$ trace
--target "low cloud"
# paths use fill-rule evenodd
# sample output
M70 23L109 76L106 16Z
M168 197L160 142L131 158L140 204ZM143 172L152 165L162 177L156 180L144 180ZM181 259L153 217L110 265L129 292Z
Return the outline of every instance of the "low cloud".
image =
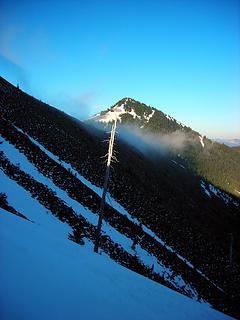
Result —
M164 154L168 151L172 151L179 152L188 145L192 143L191 139L182 131L178 130L168 134L155 134L147 132L144 130L131 126L124 126L118 128L119 137L129 144L131 145L143 153L149 156L149 151L153 151Z
M193 141L184 131L178 130L168 134L154 134L147 131L131 125L117 125L117 138L123 141L132 146L139 151L149 157L153 157L155 153L163 155L170 151L177 152L181 152L184 148L193 143ZM105 131L109 129L110 124L107 125L107 129L101 123L95 122L90 123L98 129Z

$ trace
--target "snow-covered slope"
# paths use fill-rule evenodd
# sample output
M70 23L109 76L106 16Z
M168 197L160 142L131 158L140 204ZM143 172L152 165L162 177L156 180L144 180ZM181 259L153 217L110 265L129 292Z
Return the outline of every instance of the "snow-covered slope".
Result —
M95 226L97 225L97 217L93 212L70 197L67 192L55 185L52 180L44 176L28 159L24 154L19 151L16 147L0 136L0 150L3 154L11 163L19 168L36 181L41 183L56 194L62 200L77 213L81 215L90 223ZM170 266L165 266L163 262L147 252L140 244L136 245L134 249L132 248L133 241L129 238L112 227L104 220L102 230L104 234L110 237L113 241L119 245L132 256L137 256L140 262L149 268L153 267L155 272L164 278L166 282L179 289L185 287L184 292L189 294L193 299L200 299L195 289L183 280L182 276L174 273ZM4 192L7 196L9 204L32 221L39 223L46 214L43 206L36 200L31 198L31 194L7 176L4 172L0 170L0 176L2 183L0 188L0 192ZM102 190L92 184L69 165L63 161L59 161L57 157L32 138L28 136L34 144L40 148L52 159L62 166L68 169L89 188L99 195L101 194ZM127 216L131 221L139 223L136 219L132 219L130 214L123 208L119 205L117 201L108 194L107 198L112 207L120 213ZM160 245L166 247L168 251L175 252L169 247L150 230L143 225L144 232L157 240ZM189 266L189 262L179 255L177 256ZM24 134L23 131L17 128L17 130ZM69 227L69 232L72 230Z
M0 278L1 284L0 299L1 307L0 316L2 320L17 320L21 319L28 320L56 319L60 320L75 319L142 319L177 319L181 320L186 319L208 319L215 320L231 318L212 309L206 304L200 304L173 291L159 284L153 282L116 264L105 255L100 256L93 253L92 243L86 242L85 246L79 246L66 238L67 226L55 219L50 230L42 224L29 222L0 209L0 217L1 265ZM46 221L52 218L45 215Z

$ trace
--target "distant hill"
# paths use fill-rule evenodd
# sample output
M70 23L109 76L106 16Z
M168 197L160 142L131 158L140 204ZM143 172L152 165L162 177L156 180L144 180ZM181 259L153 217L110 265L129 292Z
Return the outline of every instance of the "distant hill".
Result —
M222 144L224 144L230 147L239 147L240 145L240 139L229 139L219 138L216 138L212 139L212 140Z
M223 144L218 143L211 140L181 123L169 115L163 113L155 108L130 98L124 98L108 109L93 117L92 119L103 124L109 123L115 116L118 116L122 125L127 125L133 128L136 132L135 128L139 129L137 133L140 139L142 139L160 150L165 147L170 152L175 155L197 174L220 188L239 197L240 185L240 155L231 148Z

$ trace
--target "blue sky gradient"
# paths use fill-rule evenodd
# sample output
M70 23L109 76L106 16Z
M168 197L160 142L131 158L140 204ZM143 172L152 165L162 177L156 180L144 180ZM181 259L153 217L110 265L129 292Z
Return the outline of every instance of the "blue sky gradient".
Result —
M58 1L11 1L1 1L0 8L0 74L14 84L18 83L23 90L81 119L85 118L113 104L124 97L131 97L159 109L203 134L211 137L240 138L240 1L233 0L211 1L159 1L130 1Z

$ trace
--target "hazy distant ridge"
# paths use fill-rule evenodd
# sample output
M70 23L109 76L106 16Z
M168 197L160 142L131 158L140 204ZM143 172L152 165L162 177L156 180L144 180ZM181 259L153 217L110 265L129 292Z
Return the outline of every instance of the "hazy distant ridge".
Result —
M236 147L240 146L240 139L236 138L237 139L233 139L217 138L213 138L212 140L217 142L220 143L224 144L230 147Z

